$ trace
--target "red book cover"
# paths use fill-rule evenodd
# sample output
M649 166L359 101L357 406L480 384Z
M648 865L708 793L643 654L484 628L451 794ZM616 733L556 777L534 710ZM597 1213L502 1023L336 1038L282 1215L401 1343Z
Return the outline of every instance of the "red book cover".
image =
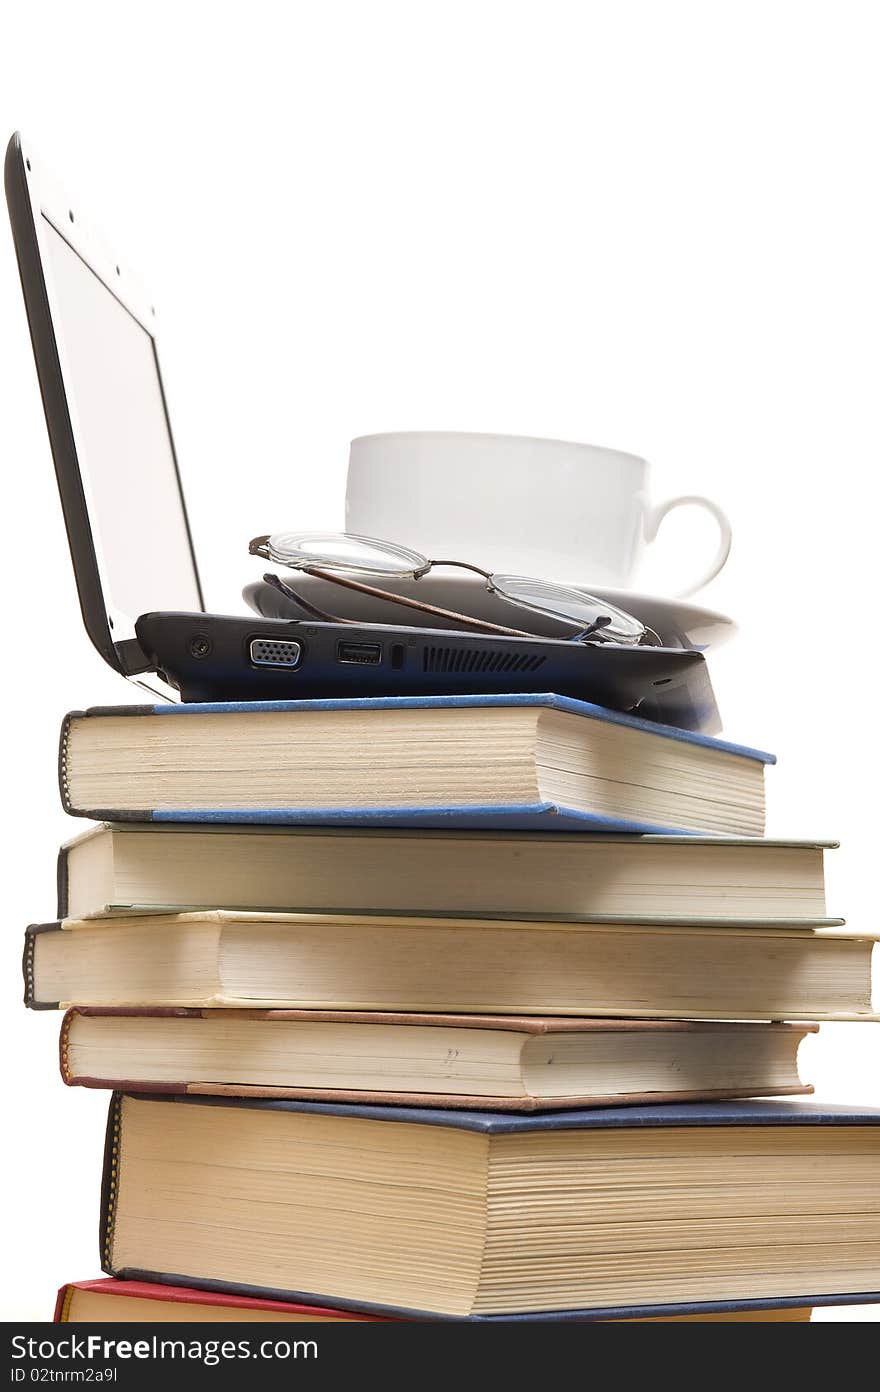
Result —
M110 1296L131 1297L159 1302L235 1308L281 1313L304 1318L384 1322L382 1317L332 1308L269 1300L240 1295L145 1282L121 1280L107 1277L69 1283L60 1288L52 1322L67 1322L71 1299L75 1290L94 1291Z

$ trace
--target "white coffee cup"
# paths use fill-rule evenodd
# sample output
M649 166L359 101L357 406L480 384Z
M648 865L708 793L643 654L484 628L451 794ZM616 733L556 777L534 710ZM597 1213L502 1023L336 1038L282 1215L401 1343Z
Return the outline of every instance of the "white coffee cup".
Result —
M681 495L655 505L648 500L649 463L640 457L610 449L549 439L476 433L404 432L362 436L351 442L346 498L346 531L406 544L437 560L465 560L497 572L527 574L574 585L630 588L645 546L654 540L664 517L674 508L692 503L710 512L721 531L717 551L707 570L681 593L690 595L718 574L728 558L732 527L718 504L700 495Z

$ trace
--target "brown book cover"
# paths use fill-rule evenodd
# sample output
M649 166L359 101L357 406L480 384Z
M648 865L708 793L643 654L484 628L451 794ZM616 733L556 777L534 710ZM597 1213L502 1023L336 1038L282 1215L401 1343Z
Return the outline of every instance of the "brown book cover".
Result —
M553 1097L492 1096L470 1094L260 1086L241 1084L158 1082L146 1079L100 1079L72 1073L70 1065L69 1033L76 1016L198 1019L226 1015L237 1020L292 1021L387 1025L413 1025L509 1031L522 1034L651 1032L706 1033L722 1031L765 1031L804 1034L818 1032L818 1024L770 1023L662 1020L435 1014L301 1010L255 1010L175 1007L153 1008L80 1007L69 1009L63 1018L58 1045L61 1076L66 1085L113 1091L156 1094L304 1100L450 1109L530 1112L598 1106L720 1100L755 1097L755 1088L588 1095ZM812 1084L773 1089L773 1096L812 1094Z

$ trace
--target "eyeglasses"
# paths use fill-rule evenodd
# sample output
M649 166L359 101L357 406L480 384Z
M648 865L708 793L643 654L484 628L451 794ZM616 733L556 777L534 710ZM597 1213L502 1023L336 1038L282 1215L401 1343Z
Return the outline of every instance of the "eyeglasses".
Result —
M454 567L474 573L485 581L487 591L521 608L550 617L575 628L571 641L612 643L625 646L661 645L658 635L633 616L603 600L574 589L535 578L492 573L463 561L433 560L413 550L394 543L351 534L288 532L257 537L249 543L249 552L290 570L299 571L368 595L482 631L513 637L535 637L533 633L504 626L380 588L354 576L422 580L435 566ZM263 579L317 619L332 622L351 622L326 613L276 575L266 575Z

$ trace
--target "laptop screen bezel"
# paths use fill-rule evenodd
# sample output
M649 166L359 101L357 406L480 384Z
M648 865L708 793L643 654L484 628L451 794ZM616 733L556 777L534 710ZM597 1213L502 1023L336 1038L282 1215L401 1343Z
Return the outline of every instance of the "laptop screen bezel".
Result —
M107 564L101 550L96 511L88 480L80 465L76 412L67 383L62 336L55 333L54 322L59 322L51 275L45 273L48 255L45 239L53 228L150 337L153 347L179 501L201 612L205 606L169 416L157 342L155 310L151 298L134 273L107 248L82 215L77 204L53 183L30 144L16 133L7 150L5 166L6 194L40 387L84 623L90 639L108 663L126 676L150 670L152 666L137 643L134 625L139 615L127 614L114 605Z

